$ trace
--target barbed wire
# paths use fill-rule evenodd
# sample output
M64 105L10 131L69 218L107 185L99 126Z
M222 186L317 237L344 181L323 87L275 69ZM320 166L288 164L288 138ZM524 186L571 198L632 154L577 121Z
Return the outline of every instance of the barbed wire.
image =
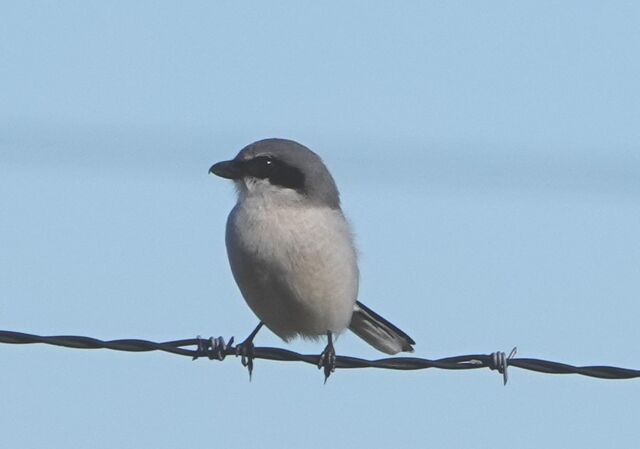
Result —
M507 355L503 352L496 352L489 354L471 354L432 360L423 358L409 357L395 357L371 360L347 356L336 356L335 367L340 369L373 368L400 370L418 370L432 368L450 370L464 370L486 368L497 371L503 375L504 385L508 379L508 366L548 374L574 374L603 379L631 379L640 377L640 370L608 366L576 366L552 361L530 358L515 358L516 347ZM107 349L120 351L141 352L160 351L193 358L208 358L214 360L223 360L228 356L238 356L238 347L234 345L233 336L226 342L222 337L205 339L199 337L195 338L169 341L159 343L141 339L102 340L90 337L61 335L57 336L42 336L12 331L0 330L0 343L11 344L43 344L82 349ZM254 347L252 358L286 362L301 362L318 365L320 355L301 354L281 348L267 347ZM195 347L188 350L184 347Z

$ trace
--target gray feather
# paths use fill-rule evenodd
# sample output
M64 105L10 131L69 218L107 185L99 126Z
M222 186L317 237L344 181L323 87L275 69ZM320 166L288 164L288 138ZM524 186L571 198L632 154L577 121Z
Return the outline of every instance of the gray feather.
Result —
M411 337L391 323L358 301L355 306L349 329L372 346L385 353L392 355L401 352L414 352L412 345L416 343Z

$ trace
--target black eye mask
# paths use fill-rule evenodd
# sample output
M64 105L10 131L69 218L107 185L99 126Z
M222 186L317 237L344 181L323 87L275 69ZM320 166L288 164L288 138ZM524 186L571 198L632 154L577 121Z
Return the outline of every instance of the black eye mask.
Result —
M243 162L244 170L246 175L261 179L268 179L271 184L300 191L304 190L305 177L301 170L295 167L289 165L284 162L269 156L259 156Z

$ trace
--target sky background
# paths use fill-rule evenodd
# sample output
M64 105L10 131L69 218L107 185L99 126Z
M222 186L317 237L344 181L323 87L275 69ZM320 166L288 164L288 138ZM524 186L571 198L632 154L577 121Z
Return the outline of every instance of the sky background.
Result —
M336 179L361 252L361 300L416 339L416 356L430 358L519 349L519 355L582 365L607 364L640 369L640 302L640 5L635 2L300 2L0 1L0 329L48 335L75 334L105 339L140 338L160 341L201 336L245 337L257 323L232 281L224 247L224 221L235 200L231 184L206 174L212 163L229 158L251 141L274 136L296 139L321 154ZM506 389L496 372L340 370L323 386L323 375L312 366L257 360L252 383L238 360L211 362L158 353L140 354L0 344L0 447L29 448L330 448L427 446L437 448L635 447L638 440L640 381L609 381L573 376L550 376L512 368ZM382 355L347 333L337 340L337 353L376 359ZM295 341L288 349L318 354L325 344ZM261 332L256 345L286 346L266 330Z

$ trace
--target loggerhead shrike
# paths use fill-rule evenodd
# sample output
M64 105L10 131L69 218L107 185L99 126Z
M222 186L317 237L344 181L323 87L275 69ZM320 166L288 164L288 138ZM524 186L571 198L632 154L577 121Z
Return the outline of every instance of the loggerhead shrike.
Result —
M226 222L226 247L233 276L245 300L261 322L238 348L251 375L253 339L263 324L286 342L297 336L314 339L327 335L328 343L320 357L319 366L324 368L325 380L335 368L335 353L332 337L348 328L376 349L388 354L395 354L401 351L412 352L414 342L408 335L357 300L359 276L356 251L350 227L341 210L338 190L332 176L318 155L295 141L274 138L257 141L243 148L234 159L214 164L208 172L235 181L238 199Z

